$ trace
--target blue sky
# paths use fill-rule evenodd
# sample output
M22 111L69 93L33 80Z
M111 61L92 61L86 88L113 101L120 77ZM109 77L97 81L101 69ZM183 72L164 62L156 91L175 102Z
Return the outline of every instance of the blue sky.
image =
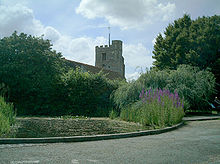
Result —
M123 40L123 55L125 59L126 73L127 79L133 79L137 78L140 72L151 66L153 61L152 56L153 46L156 36L164 31L168 24L181 17L186 13L190 15L193 20L198 17L207 16L220 15L220 0L58 0L0 0L0 37L10 36L15 31L22 32L33 35L38 36L44 35L44 39L50 39L53 44L53 49L62 53L65 58L93 65L95 62L94 49L96 45L108 44L108 31L107 27L111 26L111 40Z

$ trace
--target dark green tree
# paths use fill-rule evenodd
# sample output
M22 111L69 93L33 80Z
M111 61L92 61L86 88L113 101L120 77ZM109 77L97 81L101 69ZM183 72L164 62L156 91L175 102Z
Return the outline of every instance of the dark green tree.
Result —
M179 19L174 21L173 23L168 25L168 26L164 32L164 37L160 34L157 36L155 45L154 46L153 57L155 60L153 64L156 68L160 70L165 69L176 69L178 65L183 64L187 64L198 67L201 69L205 69L209 67L214 74L216 78L216 82L220 84L220 16L204 17L200 18L200 17L195 20L191 20L190 15L185 15ZM217 87L218 91L220 91L219 85Z
M51 45L49 40L45 40L41 37L35 37L22 33L18 35L15 31L11 36L0 39L0 83L3 83L8 86L9 90L8 91L9 101L13 102L16 108L18 114L48 114L53 107L51 106L57 83L59 83L59 80L61 72L61 54L51 50Z

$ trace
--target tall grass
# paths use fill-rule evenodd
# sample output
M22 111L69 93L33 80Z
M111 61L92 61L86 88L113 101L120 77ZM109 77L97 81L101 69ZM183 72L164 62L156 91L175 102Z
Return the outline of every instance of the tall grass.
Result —
M157 90L159 89L154 90L150 89L146 91L142 90L140 94L140 100L125 108L121 111L120 118L126 121L131 121L140 123L147 126L156 127L161 127L170 126L178 123L181 122L182 118L184 115L184 100L180 98L177 92L171 93L168 89L160 90L162 89Z
M14 125L15 119L15 115L13 111L13 105L5 102L4 98L0 96L0 136L4 134L9 132L10 131L10 127L13 123Z

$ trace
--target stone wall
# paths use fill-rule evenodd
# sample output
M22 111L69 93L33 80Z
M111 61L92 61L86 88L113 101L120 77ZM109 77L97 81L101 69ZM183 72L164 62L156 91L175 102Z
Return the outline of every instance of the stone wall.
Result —
M122 41L118 40L113 40L112 43L112 45L96 46L95 51L96 57L95 66L98 67L102 68L116 72L117 72L122 76L124 77L125 75L125 70L124 59L122 55Z

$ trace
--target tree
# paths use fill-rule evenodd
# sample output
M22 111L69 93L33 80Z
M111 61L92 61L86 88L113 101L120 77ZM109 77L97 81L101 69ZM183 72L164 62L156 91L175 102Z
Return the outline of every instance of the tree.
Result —
M185 15L179 19L174 21L174 23L168 25L168 26L164 32L164 37L160 34L157 36L156 41L154 46L153 57L155 60L153 64L156 68L160 70L165 69L176 69L178 65L184 64L188 64L190 65L199 67L201 69L206 69L208 66L214 74L216 78L216 82L220 84L220 61L219 63L220 57L220 16L204 17L200 18L200 17L195 20L191 20L190 15ZM220 94L219 85L217 88Z
M42 37L34 37L30 35L29 36L23 33L19 35L15 31L11 36L0 39L0 83L3 83L9 87L9 101L13 102L18 111L17 110L18 114L40 114L42 113L47 114L51 108L51 101L53 101L53 95L56 87L54 87L59 81L60 76L61 72L61 54L51 50L51 45L49 40L43 40Z

